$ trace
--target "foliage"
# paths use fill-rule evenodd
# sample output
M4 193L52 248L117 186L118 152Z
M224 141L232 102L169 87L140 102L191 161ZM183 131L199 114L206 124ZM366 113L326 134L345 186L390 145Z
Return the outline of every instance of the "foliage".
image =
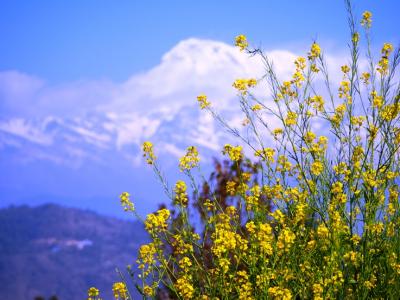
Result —
M180 163L180 169L187 177L197 200L196 205L202 220L202 229L194 232L188 209L188 189L184 181L178 181L173 190L169 188L160 171L152 143L146 142L143 147L144 155L159 177L179 217L163 206L158 212L148 215L144 223L153 241L140 247L138 262L142 279L140 290L145 298L154 298L160 288L166 288L176 299L324 299L395 298L400 288L400 264L399 199L398 194L400 129L399 124L400 85L396 80L400 51L388 43L383 44L378 60L373 59L370 40L372 13L365 11L360 22L363 29L366 53L367 68L363 69L360 62L361 40L350 2L346 1L350 31L350 64L341 66L342 78L336 94L330 81L325 56L319 44L313 41L307 56L295 59L292 79L281 82L274 71L272 63L262 50L250 48L244 35L237 36L236 46L250 55L259 55L267 69L263 78L238 79L234 83L245 119L252 136L245 136L231 126L215 110L205 94L197 98L201 108L209 112L229 131L238 138L242 145L225 145L223 151L237 169L232 177L226 180L224 190L203 188L201 194L197 188L194 169L200 169L197 149L191 145ZM257 159L252 172L247 172L240 167L244 160L244 150L252 151ZM260 99L253 90L265 82L269 85L270 99ZM273 129L267 119L276 121L282 125ZM324 83L322 87L316 83L319 78ZM231 202L226 205L228 194Z

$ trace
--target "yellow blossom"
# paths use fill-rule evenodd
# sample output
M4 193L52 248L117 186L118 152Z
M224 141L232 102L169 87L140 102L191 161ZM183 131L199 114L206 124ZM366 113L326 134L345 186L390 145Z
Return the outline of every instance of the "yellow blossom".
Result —
M89 296L88 300L93 300L91 299L96 300L100 298L98 298L99 296L99 290L97 288L93 287L92 287L88 289L88 298Z
M158 210L156 214L148 214L145 223L145 227L148 232L152 232L156 230L165 231L167 227L167 221L170 216L170 214L169 210L165 209L160 209L162 210Z
M121 205L124 209L126 211L134 211L134 205L130 200L130 194L127 192L123 192L120 196L120 201Z
M207 101L207 96L203 94L202 94L198 96L197 95L197 100L199 103L201 109L204 109L210 106L211 104L211 103Z
M232 161L238 161L242 159L242 146L237 146L235 147L228 144L227 143L224 147L223 155L224 154L228 154L229 156Z
M288 126L291 126L296 124L298 115L297 114L297 113L290 111L289 111L285 120L285 124Z
M235 42L235 46L239 47L240 51L241 51L245 50L248 46L248 42L246 36L244 35L238 35L237 37L236 35Z
M187 151L185 155L181 158L180 159L179 167L181 171L189 170L197 166L200 160L199 158L199 154L197 149L195 146L191 146L187 148Z
M364 84L368 84L371 76L370 73L366 72L363 72L361 75L361 80L362 80Z
M151 142L147 141L143 143L142 148L144 153L143 154L144 157L146 157L146 160L148 164L153 164L156 158L153 151L153 145Z
M362 18L361 23L364 27L369 28L371 27L372 19L371 21L372 13L368 11L365 11L362 16Z
M250 79L238 79L233 83L233 87L235 88L244 95L248 93L247 92L248 88L253 87L257 84L257 83L256 79L252 78Z
M313 162L311 166L311 170L310 168L312 174L316 176L320 175L322 172L324 168L323 164L321 163L323 162L316 160L318 161Z
M321 53L321 49L319 45L318 44L314 42L311 47L310 51L308 55L308 59L310 60L317 59L315 58L319 57L320 53Z
M186 192L187 188L186 183L183 181L180 180L176 182L174 190L175 194L175 203L176 203L183 206L187 206L188 201L188 197Z
M194 292L194 288L190 281L189 277L187 275L183 275L185 276L178 278L175 284L176 289L177 289L180 296L184 299L192 299L193 297Z
M115 299L120 300L118 299L124 300L128 299L128 291L126 286L124 282L117 282L113 284L113 294Z

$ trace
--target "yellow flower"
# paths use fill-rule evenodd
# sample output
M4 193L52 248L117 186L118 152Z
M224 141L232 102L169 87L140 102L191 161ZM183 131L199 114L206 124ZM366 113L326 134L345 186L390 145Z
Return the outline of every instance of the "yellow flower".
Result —
M350 70L349 66L345 65L344 64L341 68L342 72L344 73L348 73Z
M238 79L231 85L244 95L247 94L248 87L249 88L254 87L257 83L256 79L253 78L249 79Z
M93 287L91 287L90 289L89 287L88 293L89 299L87 300L92 300L92 298L95 299L97 297L99 297L99 290L97 288Z
M140 245L138 258L139 268L142 269L145 267L145 264L150 265L154 264L156 262L154 256L156 253L156 249L154 243L150 243L148 244Z
M187 206L188 201L188 197L186 192L187 188L187 187L184 181L179 180L179 181L176 182L174 190L175 194L175 202L180 205L185 206Z
M305 69L306 65L306 61L304 57L299 57L295 60L294 64L295 63L296 68L298 71L303 70Z
M128 299L128 291L126 286L124 282L117 282L113 284L113 290L114 298L118 300L119 299L123 300Z
M274 161L275 149L269 148L264 148L266 149L257 150L254 152L255 156L263 158L261 159L269 163L273 163Z
M148 232L154 232L155 230L164 231L167 229L167 221L170 216L170 214L169 210L165 209L160 209L162 210L158 210L156 214L148 214L145 223L145 227Z
M235 195L236 191L236 189L237 183L233 181L227 181L226 186L226 190L228 194L232 196Z
M319 95L315 95L315 96L310 97L306 100L307 104L311 104L313 108L317 110L318 111L322 112L324 109L324 102L323 97Z
M343 184L340 182L335 182L334 184L333 182L331 189L332 193L337 194L342 192L343 190Z
M244 35L238 35L237 37L236 35L235 42L235 46L239 47L240 51L241 51L245 50L248 46L248 42L246 36Z
M321 163L323 162L316 160L318 161L313 162L311 166L311 173L316 176L320 175L322 172L324 168L323 164Z
M197 148L195 146L191 146L187 148L187 151L185 155L181 158L180 159L179 167L181 171L189 170L197 166L200 160L198 155L199 155Z
M143 143L142 148L144 153L143 154L144 157L146 157L146 160L148 164L153 164L156 158L153 151L153 145L151 142L147 141Z
M389 61L387 57L385 56L381 56L383 57L379 60L377 70L382 76L386 75L388 73L389 65Z
M204 109L210 106L211 104L211 103L207 101L207 96L203 94L202 94L198 96L197 95L197 100L199 103L201 109Z
M134 205L130 200L130 194L127 192L123 192L120 196L120 202L125 211L134 211Z
M379 108L383 105L383 97L378 95L376 91L372 91L374 92L371 92L372 103L374 107Z
M277 128L273 130L272 133L273 134L275 139L277 139L278 135L282 135L283 133L283 129L281 128Z
M322 239L326 239L329 235L329 230L324 224L320 224L322 225L319 225L317 229L317 233L318 237Z
M223 154L228 154L231 160L234 161L238 161L242 159L242 146L238 146L234 147L228 144L227 143L224 147Z
M311 47L310 52L308 54L308 58L309 60L313 60L319 57L321 52L321 49L319 45L318 44L314 42Z
M262 109L262 106L259 104L255 104L251 109L254 111L258 111Z
M146 284L143 288L143 292L146 296L150 297L154 296L154 289L151 287L147 285Z
M285 124L288 126L291 126L296 124L298 115L297 114L297 113L290 111L289 111L285 120Z
M288 289L276 286L274 287L269 287L268 292L268 293L272 298L273 299L286 300L290 300L293 298L291 293Z
M250 234L253 234L255 231L256 227L253 221L249 221L245 226L247 230Z
M361 22L361 26L362 25L367 28L370 28L371 27L372 19L371 21L372 13L368 11L365 11L363 14Z
M370 73L366 72L364 72L361 74L361 78L364 84L368 84L369 83L370 75L371 77Z
M176 289L177 289L180 296L184 299L191 299L193 298L194 290L193 286L190 282L190 280L188 276L184 275L183 277L178 278L175 284Z
M382 46L381 52L382 56L387 56L385 57L389 56L389 55L393 50L393 45L389 43L384 43L383 48Z
M281 232L278 238L277 245L278 249L288 251L294 242L294 241L296 237L295 233L293 232L288 228L284 228Z

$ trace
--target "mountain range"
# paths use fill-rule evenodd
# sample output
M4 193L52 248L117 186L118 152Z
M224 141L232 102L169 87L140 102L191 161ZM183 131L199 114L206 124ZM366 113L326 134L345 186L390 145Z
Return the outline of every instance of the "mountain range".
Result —
M54 295L63 300L87 299L87 288L94 286L100 289L103 299L112 299L112 283L121 280L115 269L118 268L130 279L125 271L128 264L134 266L139 246L146 241L147 237L142 225L135 221L122 220L112 217L102 216L91 211L72 208L68 208L53 204L47 204L36 207L22 206L12 206L0 210L0 299L7 300L29 300L39 296L47 299ZM136 297L135 289L131 283L130 287Z

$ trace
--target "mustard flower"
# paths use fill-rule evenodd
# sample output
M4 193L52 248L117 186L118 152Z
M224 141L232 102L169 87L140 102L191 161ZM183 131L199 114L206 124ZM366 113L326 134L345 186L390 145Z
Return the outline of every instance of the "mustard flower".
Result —
M361 75L361 79L363 82L363 83L367 85L368 83L369 85L370 75L371 77L370 73L366 72L363 72Z
M366 28L370 28L372 23L372 13L368 11L365 11L362 16L361 25L362 25Z
M151 142L147 141L143 143L142 148L143 152L143 156L146 157L146 160L148 164L153 164L156 158L153 151L153 145Z
M167 220L169 219L170 215L170 211L167 209L160 209L162 210L158 210L156 214L148 214L145 223L145 227L148 232L154 232L155 230L164 231L167 229Z
M183 181L180 180L176 182L174 190L175 194L175 202L180 205L185 206L187 206L188 201L188 197L186 192L187 188L186 183Z
M191 146L187 148L187 151L185 155L181 158L180 159L179 167L181 171L189 170L197 166L200 160L199 158L199 154L197 149L195 146Z
M257 83L256 79L252 78L250 79L239 79L235 80L233 84L231 85L235 88L243 95L247 94L248 88L254 87Z
M290 111L289 111L285 120L284 121L287 126L291 126L296 124L298 115L297 114L297 113Z
M210 106L211 104L211 103L207 101L207 96L203 94L202 94L198 96L197 95L197 100L199 103L201 109L204 109Z
M241 51L245 50L248 46L248 42L246 36L244 35L238 35L237 37L236 35L235 42L235 46L239 47L240 51Z
M309 60L313 60L319 57L321 53L321 49L319 45L318 44L314 42L311 46L310 52L308 54L308 58Z
M124 282L117 282L113 284L113 290L114 298L117 300L121 299L122 300L128 299L128 291L126 286Z
M130 194L127 192L123 192L120 196L120 202L125 211L133 211L135 210L134 205L130 200Z
M96 287L92 287L88 289L88 300L95 300L99 299L100 300L99 295L99 291Z
M228 154L231 160L233 161L237 161L241 160L243 155L242 152L242 146L237 146L235 147L228 144L227 143L224 147L223 154Z

